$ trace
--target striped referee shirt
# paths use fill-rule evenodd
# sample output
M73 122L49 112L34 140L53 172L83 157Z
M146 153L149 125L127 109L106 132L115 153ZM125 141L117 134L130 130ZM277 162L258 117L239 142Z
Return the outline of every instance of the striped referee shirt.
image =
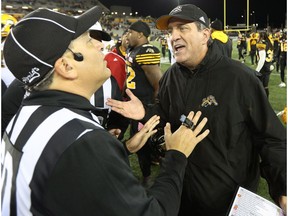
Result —
M71 216L88 215L140 215L176 215L179 209L183 178L187 161L186 157L180 152L171 150L167 152L161 166L160 175L155 183L155 187L150 189L148 195L134 175L129 164L129 158L121 142L102 128L94 115L95 107L90 104L88 100L80 96L59 91L49 90L32 94L24 100L19 111L9 124L6 130L1 146L1 166L2 216L15 215L51 215L62 216L67 215Z
M2 182L2 215L36 215L40 213L39 206L41 202L47 180L60 157L72 143L90 131L98 129L103 129L96 116L88 111L96 109L85 99L79 96L69 94L55 91L40 92L41 98L33 96L21 106L19 111L9 124L4 134L1 146L1 164L2 174L1 178ZM42 105L33 104L37 101L42 102ZM73 102L72 98L76 98L77 103ZM73 107L80 107L80 109L72 108Z

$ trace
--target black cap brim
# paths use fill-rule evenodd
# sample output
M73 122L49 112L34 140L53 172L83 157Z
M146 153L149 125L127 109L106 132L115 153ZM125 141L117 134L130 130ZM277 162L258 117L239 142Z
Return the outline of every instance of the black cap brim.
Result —
M156 28L160 30L167 30L168 28L168 23L171 18L176 18L189 21L193 22L196 20L189 18L185 17L187 16L181 16L169 15L166 15L162 16L156 20Z
M74 38L76 38L78 37L88 30L91 26L95 24L95 20L97 20L98 21L102 15L102 11L103 11L101 7L100 6L96 6L92 8L85 12L81 15L76 18L78 21L78 25L75 32ZM90 18L93 17L93 19Z
M106 32L99 30L91 30L90 28L89 32L95 32L100 33L101 37L101 40L106 41L110 41L111 40L111 36ZM93 39L93 36L91 34L90 35ZM97 39L96 37L95 39Z

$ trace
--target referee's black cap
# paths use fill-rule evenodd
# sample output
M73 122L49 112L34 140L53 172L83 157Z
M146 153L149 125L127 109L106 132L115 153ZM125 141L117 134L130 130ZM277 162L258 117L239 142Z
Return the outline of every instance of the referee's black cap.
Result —
M96 6L77 17L74 17L45 8L38 9L28 14L17 23L10 32L4 43L3 55L5 63L14 76L26 85L31 86L41 81L48 72L52 70L57 59L58 59L64 54L72 40L74 40L85 32L94 24L99 20L102 15L102 7Z

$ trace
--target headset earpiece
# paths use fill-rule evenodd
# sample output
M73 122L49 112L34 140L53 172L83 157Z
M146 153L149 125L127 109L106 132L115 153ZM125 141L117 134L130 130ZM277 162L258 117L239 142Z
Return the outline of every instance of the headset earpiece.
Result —
M83 61L83 59L84 59L82 54L80 53L73 53L74 57L75 60L79 62Z
M84 59L83 55L80 53L75 53L69 48L67 49L71 52L72 52L74 59L75 60L79 62L83 61Z

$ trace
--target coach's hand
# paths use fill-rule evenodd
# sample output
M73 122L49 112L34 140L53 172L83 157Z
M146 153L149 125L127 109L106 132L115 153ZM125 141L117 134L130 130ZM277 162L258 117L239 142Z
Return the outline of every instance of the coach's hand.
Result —
M171 130L171 128L170 123L167 123L164 129L164 137L167 151L168 150L173 149L173 150L177 150L183 153L187 157L191 154L197 144L202 140L208 135L210 131L207 129L202 133L200 133L208 121L207 118L203 118L201 122L197 125L199 119L201 115L201 111L198 111L194 117L194 112L190 112L187 118L191 120L196 127L193 130L183 125L181 125L172 135Z
M119 101L114 99L108 98L106 104L109 106L111 106L111 109L116 112L124 116L125 117L136 120L140 120L144 118L145 114L145 110L143 105L141 101L128 89L126 89L126 94L129 96L130 100L128 101Z
M283 211L286 216L287 214L287 196L280 196L279 200L279 204Z

